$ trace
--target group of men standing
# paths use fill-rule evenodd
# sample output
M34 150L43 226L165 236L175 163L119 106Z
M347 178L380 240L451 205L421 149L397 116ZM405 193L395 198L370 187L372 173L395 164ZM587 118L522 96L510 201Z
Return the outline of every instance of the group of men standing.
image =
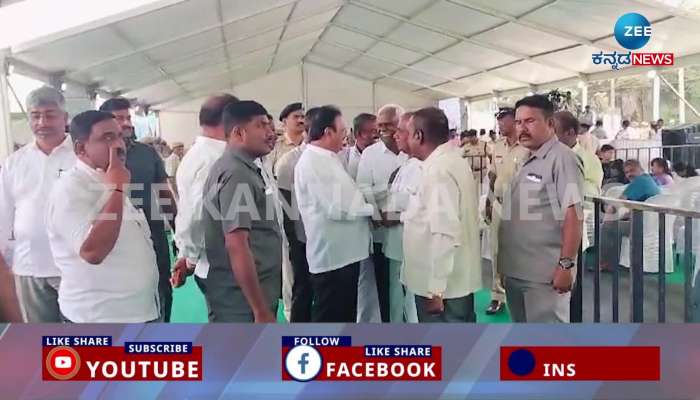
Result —
M482 287L477 184L470 163L451 142L447 118L441 110L430 107L407 113L392 104L381 108L376 115L360 114L353 123L354 145L345 145L348 134L341 110L329 105L305 110L299 102L288 105L279 117L286 130L281 140L276 138L273 119L261 104L226 94L210 96L201 107L199 120L202 132L180 163L175 179L179 194L178 208L173 200L162 161L155 151L132 140L128 100L110 99L97 111L87 111L72 118L69 136L64 133L67 117L61 92L44 87L29 96L28 105L36 141L10 157L3 166L0 190L3 214L2 243L14 245L1 261L12 266L23 320L31 322L133 322L168 321L172 300L172 286L179 287L191 274L206 297L210 322L274 322L279 298L284 298L291 322L356 322L378 318L385 322L475 322L474 293ZM563 308L575 275L575 257L581 237L580 192L583 171L578 157L556 138L553 108L544 96L528 96L497 117L504 139L494 144L494 156L489 171L491 193L486 215L497 240L494 246L494 308L502 307L504 290L514 321L567 321ZM179 257L171 273L165 225L173 226Z

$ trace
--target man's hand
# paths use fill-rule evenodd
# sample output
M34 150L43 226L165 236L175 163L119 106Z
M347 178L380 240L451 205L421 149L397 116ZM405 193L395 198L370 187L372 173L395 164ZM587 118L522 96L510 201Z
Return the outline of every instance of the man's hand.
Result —
M493 205L490 199L487 196L484 212L484 219L486 223L490 225L492 221L492 215Z
M557 292L561 294L569 292L572 288L573 282L573 272L575 268L568 269L564 269L559 266L556 266L552 282L552 286Z
M426 311L430 314L442 314L444 311L444 303L442 298L443 297L434 295L431 299L428 300L426 307Z
M172 269L171 274L170 282L172 287L175 288L182 286L185 283L187 276L191 275L194 271L194 269L190 268L187 262L187 258L179 258L175 264Z
M123 153L124 149L115 145L110 148L110 153L109 164L104 176L105 183L119 190L124 190L125 186L129 184L131 178L129 170L125 166L124 162L120 156L120 152Z
M255 323L274 323L276 322L276 318L274 314L269 310L266 309L259 312L254 312Z

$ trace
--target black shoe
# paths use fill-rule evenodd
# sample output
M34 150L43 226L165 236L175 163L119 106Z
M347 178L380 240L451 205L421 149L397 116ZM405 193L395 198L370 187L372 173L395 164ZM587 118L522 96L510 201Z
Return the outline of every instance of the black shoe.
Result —
M504 309L504 303L497 300L492 300L490 304L486 310L486 314L488 315L492 315L496 314L500 312Z

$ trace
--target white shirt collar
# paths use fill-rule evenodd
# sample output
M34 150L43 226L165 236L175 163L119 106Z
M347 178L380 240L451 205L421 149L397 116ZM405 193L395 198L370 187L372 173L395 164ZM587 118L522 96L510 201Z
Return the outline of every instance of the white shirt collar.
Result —
M59 151L63 151L67 150L73 152L73 143L70 135L66 134L64 140L55 148L52 151L49 155L53 154ZM35 138L29 145L33 149L37 151L43 152L39 147Z
M95 169L90 166L81 160L79 158L76 162L76 169L80 171L88 176L92 179L96 181L102 182L103 180L104 172Z
M318 154L329 156L334 156L337 154L336 153L313 144L309 144L308 149Z
M450 142L446 142L439 146L424 160L424 164L427 165L432 162L439 159L444 155L449 153L450 151L454 151L455 149Z
M215 147L218 149L224 149L226 146L226 141L215 139L202 135L200 135L195 139L196 143L200 143L204 145Z

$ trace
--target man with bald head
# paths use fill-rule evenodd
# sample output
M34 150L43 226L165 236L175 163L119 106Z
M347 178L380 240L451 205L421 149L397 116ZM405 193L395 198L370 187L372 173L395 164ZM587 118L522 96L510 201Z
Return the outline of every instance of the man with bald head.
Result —
M223 111L228 105L239 101L236 97L226 93L210 96L201 107L199 115L199 120L202 131L201 135L197 137L195 143L182 159L176 175L176 179L180 197L180 211L176 218L176 227L175 240L180 251L181 258L176 263L171 281L175 287L183 285L186 275L194 273L196 282L202 292L206 293L206 281L209 269L209 265L204 246L204 233L201 218L203 199L204 184L214 163L223 155L226 147L226 141L223 122ZM208 306L211 319L211 310Z
M386 210L386 205L389 189L389 181L392 174L409 159L408 155L398 148L394 135L398 129L400 119L404 111L400 106L391 104L381 107L377 115L377 125L381 139L363 151L358 165L357 180L358 186L368 202L373 205L381 212ZM372 257L382 322L390 322L390 304L389 263L383 251L383 246L386 228L379 223L373 231L374 252Z

